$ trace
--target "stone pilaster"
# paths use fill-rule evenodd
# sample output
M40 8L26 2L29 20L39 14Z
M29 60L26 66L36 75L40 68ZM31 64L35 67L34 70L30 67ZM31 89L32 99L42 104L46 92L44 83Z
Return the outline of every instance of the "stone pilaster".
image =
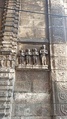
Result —
M18 8L19 10L19 1L15 0L16 1L12 0L6 0L5 2L5 6L3 15L3 19L2 24L3 24L2 27L2 50L9 51L9 50L13 52L16 52L17 45L16 40L17 42L17 38L18 24L18 20L19 16L18 18L19 13Z
M12 108L13 96L14 83L15 77L15 65L16 57L17 41L17 36L18 26L19 10L18 12L19 6L19 0L5 0L5 5L3 14L2 27L1 34L2 32L1 38L0 53L0 86L1 84L0 88L1 86L0 93L0 110L1 108L0 114L0 118L5 119L11 119Z
M62 0L52 0L50 1L49 2L49 14L52 14L49 17L49 29L50 45L50 51L51 67L51 71L52 85L53 101L53 118L56 119L66 119L67 117L67 93L66 95L67 91L67 83L66 85L67 79L67 53L66 49L67 51L66 39L65 22L65 18L62 16L66 15L63 13L65 12L64 9L64 4Z

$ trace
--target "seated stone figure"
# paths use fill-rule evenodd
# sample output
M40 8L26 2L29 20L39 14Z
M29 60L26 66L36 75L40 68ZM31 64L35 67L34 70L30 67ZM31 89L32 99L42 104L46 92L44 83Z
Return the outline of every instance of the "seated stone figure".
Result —
M32 49L33 62L34 65L37 65L37 62L39 54L36 48Z
M30 66L31 62L31 58L32 54L30 50L31 49L26 49L26 54L25 52L26 60L26 64L28 65L29 64Z
M48 51L46 49L46 45L43 45L40 49L40 51L41 63L43 66L48 64L47 63L46 60L47 62L46 56L48 53Z

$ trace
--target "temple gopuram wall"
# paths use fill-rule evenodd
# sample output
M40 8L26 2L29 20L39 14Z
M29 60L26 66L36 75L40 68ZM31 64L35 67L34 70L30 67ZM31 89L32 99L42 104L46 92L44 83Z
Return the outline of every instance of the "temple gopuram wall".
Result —
M67 6L67 1L65 0L34 0L3 0L5 1L0 0L0 18L1 16L0 23L0 119L66 119L67 117L67 65L67 38L66 40L67 34L67 22L66 24L67 18Z

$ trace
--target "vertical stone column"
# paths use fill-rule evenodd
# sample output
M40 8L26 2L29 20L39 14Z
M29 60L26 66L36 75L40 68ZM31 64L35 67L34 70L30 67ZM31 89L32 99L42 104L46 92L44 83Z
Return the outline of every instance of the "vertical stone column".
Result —
M2 80L0 80L0 84L2 84L1 87L0 94L2 98L0 101L0 107L3 109L1 109L2 111L0 113L0 118L5 119L11 119L12 106L13 96L14 81L15 79L15 65L16 57L17 41L17 36L18 26L19 10L18 12L19 6L19 0L5 0L4 12L3 13L2 28L1 32L2 32L1 42L0 49L0 79L4 79ZM3 105L1 104L2 102L3 104Z
M5 2L5 6L3 15L3 19L2 32L3 37L2 38L2 42L3 46L2 49L4 50L8 50L6 51L11 50L13 52L15 52L17 45L16 43L17 39L18 24L19 13L18 8L19 10L19 1L17 0L13 1L15 0L6 0Z
M49 29L50 45L50 51L51 67L51 71L52 85L53 101L53 118L56 119L66 119L67 117L67 53L66 49L67 51L66 40L66 36L65 31L66 33L65 26L65 20L63 16L65 15L64 12L65 12L64 9L64 5L62 0L51 0L51 1L49 0L49 14L52 14L50 15L49 16Z

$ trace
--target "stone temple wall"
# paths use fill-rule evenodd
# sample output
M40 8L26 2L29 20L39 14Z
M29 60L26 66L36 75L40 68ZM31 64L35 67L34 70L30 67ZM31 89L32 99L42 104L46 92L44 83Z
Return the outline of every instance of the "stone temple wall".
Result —
M50 50L51 66L51 71L52 83L53 99L53 106L54 114L53 118L56 119L66 119L67 117L66 109L67 105L67 93L66 95L67 89L67 84L66 86L67 78L67 65L66 67L67 63L67 46L66 41L67 43L66 32L67 32L66 27L66 16L65 18L66 13L65 13L67 5L67 1L57 0L53 0L49 1L49 13L54 14L57 16L52 16L51 14L50 18L49 25L49 30L50 46Z
M67 65L67 38L66 40L67 34L67 17L65 17L65 15L67 16L67 1L65 0L34 0L6 0L2 1L0 0L0 7L4 7L5 8L0 10L0 15L1 19L0 20L0 53L0 119L66 119L67 117ZM43 48L42 45L46 46L45 47L44 51L45 53L45 57L42 57ZM20 50L23 51L21 55ZM44 58L43 60L41 59Z

